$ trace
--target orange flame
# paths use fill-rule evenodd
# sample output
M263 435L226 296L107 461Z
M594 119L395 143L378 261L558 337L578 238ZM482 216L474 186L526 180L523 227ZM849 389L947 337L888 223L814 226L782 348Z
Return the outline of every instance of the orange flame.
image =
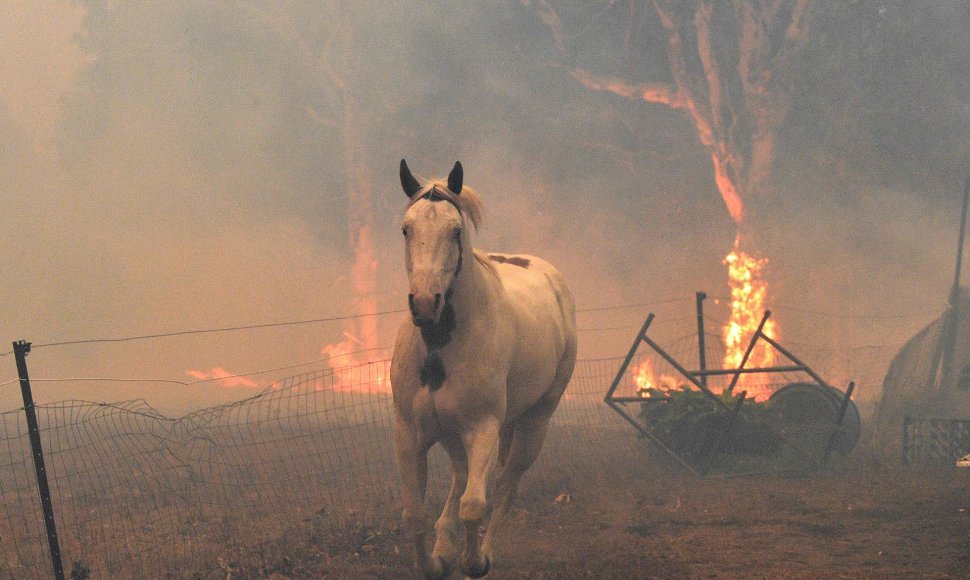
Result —
M764 314L768 287L762 276L764 268L769 261L765 258L756 258L740 250L740 234L735 240L733 249L725 258L723 263L727 266L731 293L731 312L729 320L723 329L725 352L723 367L727 369L735 369L739 367L752 337L756 331ZM764 383L771 382L768 374L741 374L737 385L739 389L748 391L748 395L758 401L766 400L773 391ZM775 351L766 341L758 341L745 364L745 368L758 368L774 365L776 357ZM777 341L779 330L774 320L768 318L763 329L765 335Z
M638 395L645 398L650 397L650 390L654 389L656 384L656 380L652 362L650 359L646 359L640 364L635 366L632 371L633 379L636 389Z
M261 385L249 378L235 375L222 367L214 367L209 371L187 370L186 375L199 381L212 381L224 388L257 388Z
M379 348L379 331L377 322L376 275L378 263L373 254L371 227L367 220L373 220L365 216L364 223L358 225L352 238L355 254L351 270L351 278L353 293L353 302L358 316L348 321L343 334L345 340L324 346L320 353L327 356L328 367L333 371L333 385L336 389L385 393L390 392L390 364L385 359L383 350Z
M633 377L633 381L636 388L637 395L643 398L649 398L653 396L657 396L657 393L666 393L672 391L680 391L685 389L686 385L670 375L662 375L658 378L654 369L652 360L648 358L638 365L634 366L631 372Z
M390 363L384 358L379 350L364 349L369 341L361 341L345 330L344 335L346 339L338 343L326 345L320 352L328 357L328 366L333 372L333 385L335 389L382 393L390 392ZM376 339L371 342L376 345Z
M321 354L326 356L328 366L333 372L332 387L336 389L385 393L390 392L390 364L384 357L383 349L379 348L379 333L377 321L376 280L377 261L373 257L370 227L365 224L359 226L353 239L355 250L355 258L351 268L351 277L354 305L358 316L348 321L343 334L345 340L322 347ZM225 388L253 388L261 386L256 382L248 378L236 376L221 367L215 367L210 371L186 370L187 375L200 381L216 381ZM323 381L316 381L316 389L321 390L329 386ZM279 388L280 382L274 382L271 386Z

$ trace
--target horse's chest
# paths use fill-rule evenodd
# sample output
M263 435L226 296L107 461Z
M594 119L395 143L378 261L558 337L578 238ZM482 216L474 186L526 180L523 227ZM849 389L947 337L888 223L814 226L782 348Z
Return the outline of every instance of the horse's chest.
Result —
M436 392L443 386L447 376L447 371L443 359L438 351L431 351L425 356L419 371L419 380L422 386L427 388L432 392Z
M418 379L422 387L426 388L433 393L443 389L459 389L493 381L506 365L497 364L491 365L482 360L480 355L476 353L467 353L459 351L440 351L432 350L423 356L418 372Z
M422 359L418 376L421 386L428 388L432 393L438 391L443 385L448 375L446 367L440 351L445 348L451 343L453 334L456 328L456 320L454 308L446 296L446 304L438 322L428 327L421 328L420 335L426 352Z
M508 365L499 363L489 364L476 353L461 352L457 350L432 351L424 359L419 370L419 379L421 390L431 395L435 410L439 417L465 415L471 410L476 412L504 405L508 372Z

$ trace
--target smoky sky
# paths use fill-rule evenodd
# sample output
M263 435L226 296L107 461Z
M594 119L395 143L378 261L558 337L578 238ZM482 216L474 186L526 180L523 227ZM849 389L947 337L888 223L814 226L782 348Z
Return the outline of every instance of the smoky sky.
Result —
M405 282L397 223L405 201L395 171L402 156L421 177L443 176L458 159L486 204L486 226L474 243L490 250L539 254L562 268L581 308L687 298L664 311L671 318L690 316L694 291L726 296L724 258L738 232L715 190L709 160L684 113L583 89L567 72L578 65L638 80L669 80L660 28L645 6L636 12L637 53L624 44L626 15L614 2L571 4L564 47L558 45L529 2L494 0L479 3L417 2L353 2L7 3L0 21L0 44L8 56L0 66L0 338L38 343L318 318L352 312L347 196L339 91L349 91L362 114L354 136L370 170L375 212L380 310L403 309ZM750 249L769 258L768 278L783 336L804 344L900 344L943 308L952 274L960 196L970 147L969 13L958 2L818 2L811 41L790 65L796 90L781 134L770 193L748 201ZM221 367L242 372L314 360L324 344L342 339L340 323L125 343L36 349L29 357L33 377L186 378L185 370ZM162 408L182 409L240 396L212 386L91 383L45 384L38 400L143 398ZM632 327L628 330L584 332L581 357L620 356L647 308L580 314L581 328ZM390 344L399 315L381 317L382 343ZM16 376L12 359L3 357L3 381ZM686 323L662 328L672 336L691 332ZM889 315L882 318L838 318L838 313Z

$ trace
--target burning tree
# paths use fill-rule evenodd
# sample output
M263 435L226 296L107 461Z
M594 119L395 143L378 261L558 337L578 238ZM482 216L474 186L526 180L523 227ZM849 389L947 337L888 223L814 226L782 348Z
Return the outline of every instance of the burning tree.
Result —
M790 109L792 84L788 71L793 56L805 42L809 27L810 0L734 0L728 3L711 0L652 0L648 3L629 0L623 4L610 0L608 9L625 9L624 45L630 55L643 54L648 39L637 35L636 19L648 11L656 15L663 30L669 80L645 81L602 75L582 67L569 67L569 74L589 90L608 92L633 101L659 104L687 114L699 140L711 158L715 185L739 231L733 250L725 259L731 286L731 319L723 332L728 352L724 365L736 363L757 326L768 287L760 272L767 260L757 259L743 251L741 233L745 215L745 200L768 191L777 134ZM524 5L534 6L538 17L551 32L558 51L565 52L571 43L563 18L565 4L546 0L523 0ZM770 364L770 349L761 354L753 352L753 363ZM772 322L765 332L771 337L778 333Z
M377 265L373 242L374 219L372 179L365 146L367 125L359 100L361 85L361 54L353 33L360 10L355 4L332 1L315 4L306 14L296 15L297 6L270 4L255 15L268 26L304 67L325 109L312 105L306 107L307 120L326 130L335 131L339 137L347 201L349 244L354 256L351 271L352 300L357 317L346 322L343 341L325 346L322 351L332 360L331 366L349 366L356 362L347 356L354 351L372 351L379 346L379 334L376 317Z
M332 135L340 150L339 157L346 196L349 246L353 254L350 276L353 306L357 316L346 319L342 341L325 345L321 351L334 371L334 387L368 390L386 390L389 386L389 365L379 363L379 332L377 322L377 262L374 249L374 223L373 190L367 143L368 130L374 125L374 111L362 112L361 98L367 79L362 70L361 50L353 31L364 29L359 23L370 16L359 4L329 0L309 5L279 3L239 4L248 19L260 24L260 29L270 35L273 43L286 54L288 63L299 70L313 94L311 103L304 107L305 121ZM220 366L209 371L187 370L188 376L200 381L218 380L225 387L260 387L260 383L233 375Z
M628 99L663 105L687 113L694 126L698 139L711 156L715 183L732 219L740 224L745 214L744 199L765 192L770 176L777 132L786 118L791 102L791 80L786 73L791 58L807 37L809 0L736 0L732 2L652 0L651 5L665 31L670 80L641 82L601 75L583 68L571 68L569 73L588 89L608 92ZM556 7L547 0L538 0L539 16L552 32L558 49L564 50L567 40ZM626 32L626 43L631 52L637 49L632 21L641 3L629 0L630 27Z

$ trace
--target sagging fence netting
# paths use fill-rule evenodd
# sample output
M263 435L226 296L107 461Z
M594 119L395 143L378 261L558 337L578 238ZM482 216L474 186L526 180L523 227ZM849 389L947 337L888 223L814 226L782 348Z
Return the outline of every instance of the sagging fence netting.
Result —
M311 542L325 547L331 536L326 530L385 528L399 522L399 485L392 440L393 408L387 381L389 360L379 360L342 369L322 368L280 378L254 396L171 419L141 401L109 404L69 400L36 406L64 569L95 578L183 578L225 574L226 557L256 550L287 550L289 538L316 533ZM524 482L540 473L545 484L579 493L575 473L602 472L605 477L644 462L645 442L602 401L624 358L581 359L551 425L544 449ZM0 412L0 578L48 578L52 571L24 411ZM892 348L849 350L827 346L818 351L798 344L793 349L811 362L817 371L839 386L844 376L871 387L879 384ZM429 503L441 507L450 475L446 454L434 447L430 459ZM677 372L647 348L633 356L622 393L637 393L635 372L648 358L658 378ZM699 363L696 334L662 340L666 349L685 366L696 369ZM715 321L710 322L705 355L711 366L719 366L724 351ZM769 379L774 387L798 378L779 375Z
M255 396L233 403L205 409L172 420L142 402L111 404L70 401L36 406L64 567L90 573L92 577L189 577L216 566L220 555L236 546L264 542L312 520L314 525L357 526L397 514L398 482L393 453L391 396L382 382L389 361L378 361L343 371L323 370L286 377ZM0 578L49 578L51 567L24 413L20 410L0 414ZM636 440L602 402L604 388L618 368L620 359L580 360L536 468L566 479L577 460L587 466L598 457L569 451L580 438L585 448L637 446ZM445 454L433 449L429 494L431 502L442 499L449 476Z

